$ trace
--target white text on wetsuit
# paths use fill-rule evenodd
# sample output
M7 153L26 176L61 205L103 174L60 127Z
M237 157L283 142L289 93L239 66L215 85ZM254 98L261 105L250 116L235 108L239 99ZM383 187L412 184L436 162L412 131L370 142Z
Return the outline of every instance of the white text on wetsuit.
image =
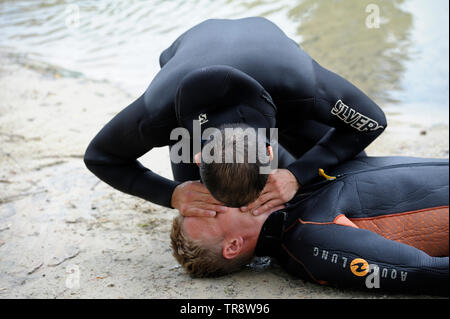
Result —
M381 270L378 265L374 264L370 264L370 272L368 272L368 276L370 280L374 280L379 282L379 278L389 279L393 280L400 279L401 282L406 282L408 273L407 271L398 271L397 269L393 268L382 267ZM322 262L327 262L342 266L345 270L350 263L348 258L335 253L330 254L329 251L315 247L313 249L313 256L320 258ZM368 286L368 288L379 288L379 284L376 284L371 287ZM366 283L367 286L367 280Z
M332 109L331 113L336 116L344 122L354 128L362 132L369 131L375 131L379 129L385 128L376 121L358 112L345 104L340 100L338 100Z

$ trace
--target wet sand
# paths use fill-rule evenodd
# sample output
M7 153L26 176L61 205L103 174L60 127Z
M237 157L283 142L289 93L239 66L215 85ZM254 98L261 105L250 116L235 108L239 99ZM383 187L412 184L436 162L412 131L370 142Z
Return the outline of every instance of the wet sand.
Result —
M23 58L0 53L0 298L406 298L418 296L380 294L376 291L363 291L343 290L319 286L287 275L275 264L262 263L232 275L213 279L192 279L182 271L171 254L169 236L172 218L177 212L122 193L101 182L85 168L82 158L87 144L105 123L135 98L110 83L90 80L76 74ZM368 148L369 155L400 155L448 158L449 140L447 125L424 126L392 120L388 118L389 126L385 133ZM165 176L171 177L168 150L164 148L153 150L143 158L144 165Z

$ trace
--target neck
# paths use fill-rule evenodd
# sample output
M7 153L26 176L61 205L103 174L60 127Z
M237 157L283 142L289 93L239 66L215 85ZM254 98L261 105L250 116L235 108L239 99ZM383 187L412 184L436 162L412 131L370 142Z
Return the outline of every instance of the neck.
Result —
M243 236L245 245L247 251L251 250L254 251L263 225L271 213L279 209L274 209L267 212L257 216L250 215L248 219L249 225L245 229Z

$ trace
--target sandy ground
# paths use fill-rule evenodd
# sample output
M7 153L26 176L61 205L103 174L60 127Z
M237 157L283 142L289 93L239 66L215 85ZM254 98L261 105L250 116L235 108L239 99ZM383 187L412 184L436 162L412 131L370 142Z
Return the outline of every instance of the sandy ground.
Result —
M374 291L351 291L319 286L287 275L276 264L260 263L233 275L212 279L192 279L182 271L171 254L169 236L172 218L177 212L119 192L101 182L85 168L82 158L85 147L106 121L135 99L110 83L89 80L67 71L2 53L0 61L0 298L409 298L405 295L387 295ZM368 150L369 155L402 155L436 157L448 157L449 144L447 124L424 127L414 124L391 121L389 128ZM171 178L168 151L164 148L151 151L142 158L143 163L158 173Z

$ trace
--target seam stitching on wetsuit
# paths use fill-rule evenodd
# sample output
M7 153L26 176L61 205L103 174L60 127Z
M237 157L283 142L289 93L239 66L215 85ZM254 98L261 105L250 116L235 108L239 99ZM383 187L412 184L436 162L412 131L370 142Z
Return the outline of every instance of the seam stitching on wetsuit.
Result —
M400 213L395 213L384 215L369 217L364 217L348 218L353 221L354 219L355 221L362 220L369 220L378 219L387 218L395 216L401 216L405 215L418 213L427 211L432 210L442 209L449 208L448 204L443 206L439 206L430 208L421 209L413 211L404 212Z
M298 223L298 219L296 219L293 223L284 230L283 234L286 233Z
M312 275L312 274L307 268L300 260L296 258L294 254L292 254L288 248L283 244L282 243L282 248L286 251L291 258L303 267L312 280L318 283L320 282Z
M225 88L220 96L218 97L213 98L212 100L222 99L228 94L226 94L230 89L230 83L231 71L228 71L225 76L223 80L222 84ZM177 119L179 119L179 121L181 121L181 107L176 107ZM183 114L183 117L190 117L194 114L198 113L199 109L194 111L186 114ZM183 90L183 86L180 86L178 91L179 95L178 97L177 95L177 100L179 100L181 95L181 91ZM178 101L177 105L180 105L181 101ZM178 123L181 125L181 122ZM207 106L204 107L207 108ZM204 110L203 108L202 111Z
M361 199L361 197L358 185L358 180L354 177L353 176L355 183L356 191L357 193L360 206L360 211L363 211L363 205Z

